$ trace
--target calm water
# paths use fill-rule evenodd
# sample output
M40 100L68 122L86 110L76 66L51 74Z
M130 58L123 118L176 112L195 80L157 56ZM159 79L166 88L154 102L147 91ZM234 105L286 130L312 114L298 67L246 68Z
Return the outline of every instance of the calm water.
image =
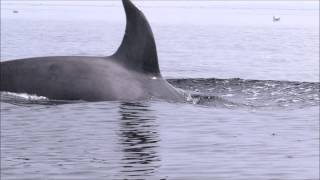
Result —
M169 2L141 2L135 2L143 11L148 18L155 34L162 73L174 86L187 92L186 103L177 103L158 101L120 102L103 102L91 103L85 102L55 101L40 97L25 94L1 93L1 179L155 179L283 179L319 179L319 2L205 2ZM107 2L50 2L8 1L1 4L1 61L27 57L55 55L108 55L115 51L121 41L124 32L125 18L120 2L115 1ZM272 16L282 17L279 22L272 22Z

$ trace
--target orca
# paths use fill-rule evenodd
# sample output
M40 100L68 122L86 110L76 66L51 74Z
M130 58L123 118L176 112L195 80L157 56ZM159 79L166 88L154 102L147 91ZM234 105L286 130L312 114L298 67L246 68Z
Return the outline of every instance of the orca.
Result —
M129 0L122 0L126 15L126 27L124 36L120 46L113 55L105 57L79 56L58 56L38 57L12 60L1 62L0 68L1 72L1 76L0 91L32 94L49 98L55 100L73 100L96 101L108 101L121 100L125 101L150 99L154 98L177 101L181 101L185 98L182 93L167 82L161 75L159 67L156 46L153 34L150 25L142 12Z

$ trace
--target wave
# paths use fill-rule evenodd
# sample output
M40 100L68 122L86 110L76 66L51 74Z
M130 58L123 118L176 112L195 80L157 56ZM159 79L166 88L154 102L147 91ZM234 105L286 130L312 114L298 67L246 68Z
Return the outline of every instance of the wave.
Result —
M62 100L53 100L43 96L34 95L34 94L21 93L5 92L1 92L0 95L1 102L4 102L17 105L29 105L33 104L40 105L56 105L63 104L78 103L83 102L85 101L76 100L78 101Z
M167 79L174 86L189 92L194 95L197 94L196 97L200 99L199 104L210 105L218 99L214 97L222 98L226 102L231 102L226 105L237 105L243 107L268 108L291 107L319 106L319 82L308 82L286 81L264 80L247 80L238 78L226 79L221 79L211 78L207 79L203 78L194 78L190 79Z
M281 107L290 108L302 108L312 106L319 106L319 82L301 82L285 81L263 80L247 80L236 78L231 79L201 78L189 78L187 79L168 79L168 82L180 90L185 96L187 104L188 103L213 107L236 108L269 108L273 109ZM13 104L37 104L54 105L72 103L79 103L85 101L76 101L54 100L41 96L33 95L22 93L1 92L1 101Z

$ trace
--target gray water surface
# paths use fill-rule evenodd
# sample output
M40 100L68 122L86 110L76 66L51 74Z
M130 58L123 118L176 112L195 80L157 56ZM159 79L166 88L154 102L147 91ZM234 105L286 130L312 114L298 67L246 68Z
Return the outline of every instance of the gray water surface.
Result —
M1 174L4 179L153 179L261 179L317 179L319 174L319 136L318 107L311 107L287 111L249 111L213 108L184 104L176 104L161 102L105 102L101 103L90 103L70 104L54 106L32 105L23 107L7 104L2 104L2 130L1 153L2 169Z
M191 179L260 180L279 179L284 180L319 179L319 1L302 2L296 1L248 2L244 1L220 2L137 1L136 3L149 19L156 38L160 64L162 73L172 85L183 90L189 95L186 99L186 103L179 103L151 100L132 102L107 102L57 101L34 95L1 92L1 179L28 179L32 180L53 179L86 179L157 179L180 180ZM1 1L1 61L37 56L60 55L109 55L116 50L124 33L125 17L119 1L101 2L43 1L39 2L21 1ZM272 16L281 16L280 22L272 22Z

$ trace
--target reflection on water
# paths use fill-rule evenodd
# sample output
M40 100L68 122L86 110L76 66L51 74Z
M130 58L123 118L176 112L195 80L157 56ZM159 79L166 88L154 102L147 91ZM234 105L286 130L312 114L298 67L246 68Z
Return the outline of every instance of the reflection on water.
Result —
M54 106L36 105L29 107L1 103L1 179L30 179L34 180L51 179L85 180L124 179L241 179L319 179L319 119L318 106L301 109L268 111L264 110L249 111L241 109L214 108L195 105L168 103L157 101L135 103L107 102L91 103L79 103Z
M152 110L148 109L148 105L138 102L140 103L121 103L119 112L121 120L120 123L120 144L122 145L123 157L121 160L123 165L121 172L125 177L129 177L131 179L140 179L143 177L152 176L155 172L160 166L160 158L158 152L158 143L160 139L157 128L156 118L153 114Z
M230 180L247 179L319 179L319 33L318 2L261 2L257 3L244 1L237 3L215 2L151 2L141 1L141 3L134 1L147 14L156 38L162 74L166 77L176 78L169 81L175 86L198 95L196 101L199 105L169 103L158 101L134 103L105 102L93 103L74 103L53 101L27 95L1 94L1 174L1 179L28 179L32 180L55 179L82 180L137 179L226 179ZM78 1L71 2L48 3L38 6L38 2L23 2L19 4L7 1L1 9L1 60L40 56L71 55L80 55L105 56L114 52L122 39L125 26L125 19L122 7L109 7L80 5ZM281 16L281 23L272 23L272 15ZM220 108L223 104L230 105L229 101L238 105L234 108ZM12 8L20 10L18 14L12 13ZM259 81L262 79L271 79L280 81ZM194 79L200 77L205 79Z

